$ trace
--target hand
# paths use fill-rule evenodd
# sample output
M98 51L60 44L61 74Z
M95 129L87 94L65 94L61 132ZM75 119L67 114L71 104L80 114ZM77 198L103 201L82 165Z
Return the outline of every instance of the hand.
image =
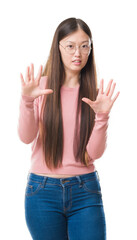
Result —
M42 70L42 65L41 65L38 73L36 78L34 80L34 67L32 63L31 65L31 71L28 66L26 72L26 76L25 81L24 81L22 73L20 73L22 88L22 95L29 96L36 98L44 94L49 94L53 93L53 90L51 89L44 89L44 90L39 88L39 84L41 76Z
M113 87L112 85L113 79L110 80L106 89L104 93L103 90L103 86L104 82L103 78L100 83L100 86L99 91L97 96L96 101L92 101L89 99L84 97L83 99L82 97L82 101L83 101L88 104L89 104L89 106L93 109L95 113L106 113L110 112L111 108L112 108L113 104L117 98L120 92L117 92L117 93L113 99L111 99L113 93L116 85L116 83L113 83Z

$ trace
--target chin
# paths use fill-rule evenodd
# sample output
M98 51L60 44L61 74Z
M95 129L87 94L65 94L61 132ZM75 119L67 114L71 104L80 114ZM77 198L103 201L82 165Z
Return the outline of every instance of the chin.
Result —
M78 65L80 66L71 66L71 69L76 70L80 70L85 66L81 65Z
M81 67L77 68L79 67L75 68L71 68L70 71L75 72L79 72L83 69Z

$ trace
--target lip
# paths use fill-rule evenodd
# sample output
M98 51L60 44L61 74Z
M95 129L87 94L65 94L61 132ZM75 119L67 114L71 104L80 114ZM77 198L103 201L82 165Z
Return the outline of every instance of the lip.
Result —
M76 60L72 61L74 65L80 65L81 64L81 60L79 59L74 59ZM75 62L75 61L79 61L80 62Z
M73 60L73 62L76 61L80 61L81 63L81 60L80 59L77 59Z

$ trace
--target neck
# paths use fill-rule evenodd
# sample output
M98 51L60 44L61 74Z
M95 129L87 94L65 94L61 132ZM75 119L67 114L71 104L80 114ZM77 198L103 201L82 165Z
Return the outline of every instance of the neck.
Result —
M78 85L80 82L80 73L78 72L76 73L72 72L74 73L70 72L68 73L66 73L65 80L63 85L70 87L74 87Z

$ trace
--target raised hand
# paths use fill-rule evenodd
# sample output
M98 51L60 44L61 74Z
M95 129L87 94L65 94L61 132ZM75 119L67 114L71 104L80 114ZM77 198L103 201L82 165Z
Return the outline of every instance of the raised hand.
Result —
M83 101L88 104L89 104L89 106L93 109L95 113L106 113L110 112L111 108L112 108L113 104L117 98L120 92L117 92L117 93L113 99L110 98L112 97L116 84L117 83L113 83L113 85L112 86L113 79L110 80L106 89L104 93L103 90L104 80L102 79L100 83L100 86L99 91L97 97L95 101L91 101L90 99L84 97L83 99L82 97L82 101Z
M28 67L27 66L26 73L25 82L22 74L23 73L20 73L22 89L22 94L23 96L27 96L34 97L34 99L44 94L49 94L53 93L53 90L51 89L40 89L39 84L42 72L42 65L40 66L39 71L36 78L34 80L34 66L35 65L31 64L31 69Z

